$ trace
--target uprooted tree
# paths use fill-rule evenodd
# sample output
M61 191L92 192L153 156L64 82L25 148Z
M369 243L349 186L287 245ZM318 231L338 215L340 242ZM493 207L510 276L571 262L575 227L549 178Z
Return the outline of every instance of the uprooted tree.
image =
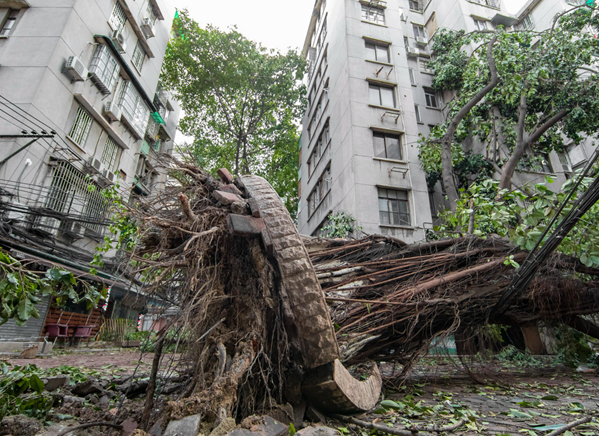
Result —
M380 360L402 362L406 370L433 340L455 332L458 326L474 330L491 322L525 326L540 320L563 322L594 335L599 329L579 316L599 311L599 270L584 266L577 258L560 254L552 255L527 290L517 295L498 316L490 312L517 272L513 265L527 255L503 239L458 238L412 245L387 237L372 237L358 241L312 241L307 245L312 257L311 261L286 209L268 183L256 176L239 176L234 181L224 173L222 182L193 165L172 160L171 174L179 183L166 188L157 198L144 200L142 207L128 214L138 225L137 243L131 254L146 291L182 308L178 321L191 331L189 384L177 399L168 404L165 421L200 412L206 434L221 425L231 425L254 412L270 413L288 403L295 406L305 399L327 412L366 410L376 402L381 382L374 367L371 379L360 383L348 374L341 362L352 364ZM146 411L153 406L152 388L148 389ZM146 413L146 428L155 416Z
M422 144L420 158L424 169L428 174L429 187L441 178L449 201L450 210L455 211L460 187L459 167L474 176L481 171L481 164L486 165L487 174L483 173L480 178L488 177L494 172L500 174L499 190L510 189L512 177L516 168L524 162L530 167L538 166L545 152L563 150L565 141L578 143L586 137L594 135L599 127L599 72L596 67L597 40L589 29L599 26L599 15L595 7L579 6L557 15L551 28L542 31L528 30L506 30L500 26L497 30L469 33L441 30L436 34L433 46L435 58L430 64L435 73L433 84L435 90L453 93L454 98L448 105L447 121L433 132ZM480 150L474 150L465 144L473 141L481 143ZM467 160L483 161L469 166Z

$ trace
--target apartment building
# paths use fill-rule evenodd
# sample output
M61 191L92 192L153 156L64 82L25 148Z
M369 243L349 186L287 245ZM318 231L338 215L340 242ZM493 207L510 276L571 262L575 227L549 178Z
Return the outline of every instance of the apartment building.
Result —
M151 195L164 185L166 176L158 161L159 153L168 153L172 148L179 115L179 105L159 86L159 76L175 11L169 0L0 0L0 215L5 231L0 246L12 249L16 257L56 263L78 273L86 273L96 246L103 241L109 221L108 204L99 190L118 183L125 200ZM109 252L105 269L92 279L112 287L112 305L130 288L129 282L118 277L114 260L115 252ZM9 327L2 327L1 336Z
M530 0L517 15L509 14L500 0L317 0L302 51L310 65L307 77L308 106L302 122L303 126L300 148L300 209L298 215L298 228L301 233L316 235L326 223L330 212L344 211L355 217L365 233L390 235L411 243L424 239L425 229L431 227L437 211L445 205L440 183L434 193L429 193L418 158L418 139L444 120L444 108L451 95L442 95L432 90L432 72L428 65L431 55L430 46L438 28L462 29L467 32L492 29L496 26L532 28L548 28L555 14L583 0ZM521 168L514 177L514 183L541 182L547 173L557 178L559 186L588 155L589 143L569 148L569 153L544 155L541 169Z

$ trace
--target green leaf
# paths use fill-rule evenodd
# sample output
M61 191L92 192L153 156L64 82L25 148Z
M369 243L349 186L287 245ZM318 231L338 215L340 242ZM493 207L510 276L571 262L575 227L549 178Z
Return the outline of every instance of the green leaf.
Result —
M30 382L30 387L39 394L43 393L44 388L44 384L40 378L35 374L34 374L30 376L29 384Z
M406 408L406 405L402 403L398 403L394 401L390 400L385 400L381 402L381 406L387 409L401 410Z

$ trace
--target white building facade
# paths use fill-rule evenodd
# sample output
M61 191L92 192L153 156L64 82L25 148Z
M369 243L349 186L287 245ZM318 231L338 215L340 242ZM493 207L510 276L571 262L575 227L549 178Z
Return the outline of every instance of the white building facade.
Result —
M440 188L430 194L418 157L418 139L444 120L444 96L432 90L432 71L428 67L434 35L438 28L470 31L492 29L496 26L549 26L554 15L579 0L530 0L516 16L508 14L499 0L317 0L303 49L310 66L307 83L308 107L303 120L299 180L300 189L299 232L317 236L331 212L346 212L356 218L364 233L389 235L410 243L425 239L425 229L431 228L437 211L445 205ZM570 148L572 153L561 155L552 152L542 170L523 170L513 175L516 185L530 181L541 182L546 174L557 177L559 186L588 153L588 144Z

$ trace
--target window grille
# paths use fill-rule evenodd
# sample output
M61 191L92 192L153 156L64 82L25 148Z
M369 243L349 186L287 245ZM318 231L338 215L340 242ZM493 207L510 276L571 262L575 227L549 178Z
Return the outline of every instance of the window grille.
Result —
M534 24L530 15L531 14L527 14L521 21L518 26L523 30L530 30L534 29Z
M109 171L114 171L117 161L119 147L114 140L109 136L106 141L102 156L101 161L104 165Z
M384 25L385 21L384 10L380 8L365 5L361 5L361 12L362 20L378 24Z
M378 188L379 211L380 215L380 221L381 225L411 225L409 209L408 196L407 191Z
M67 214L71 217L80 217L82 221L81 225L101 235L104 226L102 224L108 209L108 204L106 199L102 195L98 186L70 164L64 161L58 161L53 167L50 175L51 179L49 194L45 202L45 207L51 209L56 212Z
M19 12L18 10L11 10L8 15L8 16L5 21L0 30L0 36L4 36L4 37L8 36L13 28L14 28Z
M135 66L140 73L141 73L144 62L145 61L146 53L139 41L139 39L135 47L132 57L132 61Z
M137 133L139 137L143 137L145 132L150 114L149 108L131 81L126 81L123 85L119 101L119 106L125 116L126 120L132 129Z
M110 94L118 80L120 70L120 66L116 58L115 58L106 44L99 44L91 61L89 69L91 79L105 96L106 95Z
M424 60L420 60L420 69L421 71L426 73L433 74L434 72L435 71L431 68L429 68L429 62Z
M374 105L387 107L392 108L396 108L395 94L393 88L371 84L369 86L369 98L370 104Z
M365 46L366 48L366 59L374 61L389 63L390 62L389 55L389 47L386 45L379 45L371 43L366 42Z
M376 132L373 133L374 151L374 157L393 159L398 160L402 160L401 139L400 135Z
M151 1L148 0L148 2L146 12L147 18L149 18L152 25L155 24L155 23L157 19L156 15L154 11L154 8Z
M69 133L69 137L77 144L82 147L84 146L90 131L92 124L93 120L91 116L83 107L79 106L76 115L73 125Z
M124 10L122 6L118 0L117 0L115 5L112 11L109 21L110 26L115 30L119 30L123 28L126 22L127 18Z

